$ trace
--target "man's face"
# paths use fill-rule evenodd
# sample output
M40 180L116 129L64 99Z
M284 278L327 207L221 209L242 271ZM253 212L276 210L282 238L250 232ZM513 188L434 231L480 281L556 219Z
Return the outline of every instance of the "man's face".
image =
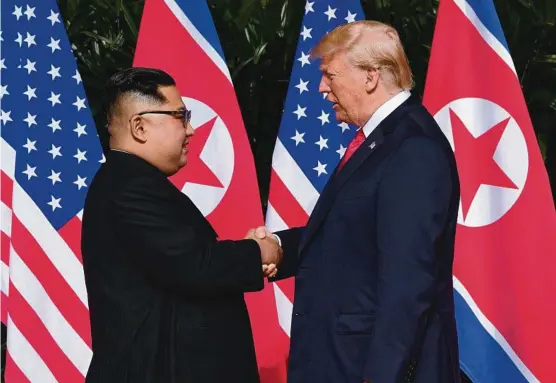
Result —
M150 153L155 166L168 175L174 174L186 164L187 158L189 139L195 132L186 116L187 111L177 88L173 86L160 88L161 92L168 101L164 104L155 106L139 112L151 112L140 115L143 121L146 138L145 143ZM171 114L164 114L158 112L171 112Z
M361 106L366 94L365 88L366 76L366 71L359 68L355 67L348 61L345 53L336 53L332 57L323 59L321 65L322 77L319 86L319 93L328 93L327 100L333 103L333 108L336 113L336 119L343 122L355 124L361 124L361 117L362 113Z

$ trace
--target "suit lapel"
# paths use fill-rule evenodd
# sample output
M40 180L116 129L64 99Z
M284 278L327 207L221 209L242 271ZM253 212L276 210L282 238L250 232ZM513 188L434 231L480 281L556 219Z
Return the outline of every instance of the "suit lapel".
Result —
M383 145L388 137L394 130L404 116L406 116L413 107L418 104L415 96L412 96L384 119L366 139L352 156L345 164L341 170L335 169L320 197L314 209L306 226L306 231L299 248L299 252L300 256L322 224L333 204L335 197L341 189L360 166L369 161L367 165L368 171L373 171L378 164L381 156L373 156Z

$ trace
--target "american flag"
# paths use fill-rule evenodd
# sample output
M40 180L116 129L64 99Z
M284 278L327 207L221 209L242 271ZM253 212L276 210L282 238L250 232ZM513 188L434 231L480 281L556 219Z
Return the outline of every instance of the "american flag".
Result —
M6 382L83 382L92 355L87 298L80 252L81 213L89 183L104 158L73 53L55 0L2 0L2 7L0 115L1 135L1 264L2 320L7 326Z
M321 74L318 61L310 58L310 52L323 36L337 26L365 18L359 0L314 0L306 2L304 15L284 109L273 156L269 200L266 217L266 226L272 231L281 230L305 224L330 176L334 171L356 131L355 127L336 120L332 105L318 90ZM293 279L274 283L276 302L281 327L289 335L290 331L293 294Z

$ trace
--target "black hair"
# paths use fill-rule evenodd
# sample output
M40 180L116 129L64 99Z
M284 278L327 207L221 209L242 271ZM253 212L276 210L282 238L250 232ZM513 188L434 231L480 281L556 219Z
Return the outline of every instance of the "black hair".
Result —
M113 75L106 84L105 113L107 121L110 122L120 102L123 97L132 96L138 97L156 103L163 103L167 101L163 94L158 90L162 86L176 86L175 80L170 75L163 71L158 69L150 68L133 67L119 71Z

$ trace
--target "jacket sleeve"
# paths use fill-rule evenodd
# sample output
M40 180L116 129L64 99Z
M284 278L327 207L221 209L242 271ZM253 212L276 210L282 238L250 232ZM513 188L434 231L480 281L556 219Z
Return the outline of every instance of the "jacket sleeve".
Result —
M298 250L302 235L304 231L304 227L299 227L276 232L274 234L279 237L283 251L283 258L282 262L278 268L278 272L274 278L269 278L269 282L288 278L296 275L298 267Z
M118 193L113 205L113 216L115 220L116 235L132 261L157 283L164 287L194 294L227 294L262 290L264 283L259 245L253 240L230 241L203 240L204 236L200 236L197 228L187 216L182 217L177 215L175 207L176 202L175 195L164 188L154 186L152 179L135 179Z
M377 222L377 240L379 256L379 274L377 290L378 308L363 374L363 380L380 383L401 382L408 369L415 347L420 347L428 313L435 295L437 269L435 247L436 240L441 235L447 219L452 187L450 168L445 154L437 143L427 138L418 137L405 140L386 168L378 193Z

